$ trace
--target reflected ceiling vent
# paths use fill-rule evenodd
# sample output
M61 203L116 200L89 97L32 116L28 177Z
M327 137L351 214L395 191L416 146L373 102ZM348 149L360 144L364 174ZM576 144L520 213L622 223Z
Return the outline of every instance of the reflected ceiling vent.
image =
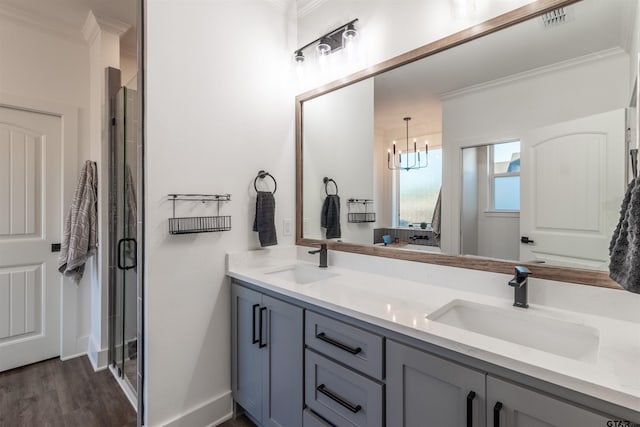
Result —
M561 7L546 13L541 16L541 18L545 27L553 27L567 22L567 15L564 8Z

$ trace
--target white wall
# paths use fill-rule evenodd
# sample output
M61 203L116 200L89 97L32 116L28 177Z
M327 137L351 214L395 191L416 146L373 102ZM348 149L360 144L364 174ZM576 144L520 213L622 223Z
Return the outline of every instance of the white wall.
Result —
M276 221L279 245L294 244L294 236L283 236L282 219L293 219L295 214L294 99L290 82L292 78L291 55L295 38L288 12L279 6L280 2L260 0L230 1L165 0L147 2L146 147L146 209L145 354L146 358L145 391L146 425L154 426L172 422L176 425L209 425L230 414L230 292L224 262L226 252L259 248L257 234L252 229L255 206L254 177L263 168L277 178ZM172 236L168 234L167 218L171 217L171 203L166 199L169 193L231 193L232 201L222 205L222 214L232 215L232 230L227 232ZM177 206L184 212L215 212L215 207L192 206L188 204Z
M89 124L88 119L89 87L89 51L79 32L74 37L66 30L58 31L52 23L41 24L27 15L20 14L13 10L7 11L0 7L0 94L7 94L22 99L25 107L36 106L41 110L46 106L53 106L52 113L60 113L58 106L77 113L77 151L65 154L65 158L72 159L72 164L65 165L65 178L70 185L65 184L65 201L63 209L63 218L68 210L76 183L79 164L91 158L89 145L87 140ZM80 285L65 279L62 286L63 304L62 315L63 329L63 341L62 356L66 357L86 352L88 335L90 331L90 279L95 266L95 258L90 261Z
M354 243L369 244L373 242L373 223L348 223L348 199L375 199L373 185L374 149L374 102L373 79L368 79L305 102L304 107L303 139L305 143L303 153L303 176L304 236L308 238L323 239L326 234L326 229L320 227L321 209L326 196L323 178L328 177L334 179L338 186L341 205L340 210L341 240ZM330 194L334 194L335 188L332 182L327 187ZM352 206L354 212L364 212L361 206ZM374 210L372 205L368 211Z
M580 63L538 74L529 75L493 86L478 88L443 100L443 147L443 194L460 194L462 174L460 160L460 148L465 147L518 139L526 130L625 107L630 89L628 84L629 56L623 53ZM442 249L447 253L458 253L459 247L460 211L460 199L453 197L442 199Z

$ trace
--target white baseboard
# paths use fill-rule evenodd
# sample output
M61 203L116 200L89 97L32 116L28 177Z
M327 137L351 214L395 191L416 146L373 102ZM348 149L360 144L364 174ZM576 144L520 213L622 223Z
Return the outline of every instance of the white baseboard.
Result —
M87 355L89 350L89 335L85 335L76 339L75 350L74 354L61 355L60 360L64 361L78 357L83 355Z
M98 371L106 369L108 365L108 349L101 349L95 341L92 335L89 338L89 348L88 355L94 370L94 371Z
M213 398L208 401L193 408L173 419L161 424L166 427L196 427L207 426L205 427L215 426L231 418L233 410L233 403L231 391L229 391Z

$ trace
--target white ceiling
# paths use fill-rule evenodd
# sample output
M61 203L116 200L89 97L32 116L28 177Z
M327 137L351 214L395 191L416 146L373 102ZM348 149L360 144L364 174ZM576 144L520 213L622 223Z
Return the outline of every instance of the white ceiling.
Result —
M618 47L628 51L635 14L636 0L585 0L565 8L568 22L546 29L539 17L482 38L423 59L375 77L375 125L377 131L394 132L404 129L403 116L413 116L411 126L421 125L426 128L425 133L441 133L441 111L439 95L563 61Z
M136 14L137 0L0 0L0 6L23 13L41 22L46 22L48 26L66 29L68 33L80 32L90 10L97 14L117 19L134 27L136 23Z

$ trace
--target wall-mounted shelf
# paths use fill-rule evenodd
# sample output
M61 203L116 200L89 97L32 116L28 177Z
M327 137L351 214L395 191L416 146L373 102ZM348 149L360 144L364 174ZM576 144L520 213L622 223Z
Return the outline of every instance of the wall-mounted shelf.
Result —
M374 203L372 199L359 199L351 198L347 200L348 208L348 223L368 223L376 221L376 214L373 212L369 212L370 205ZM352 212L352 208L354 208L357 206L361 206L365 212Z
M173 217L168 219L169 225L169 234L186 234L227 231L231 230L231 216L220 216L220 203L230 201L232 196L229 194L220 195L200 194L169 194L168 197L172 200L173 206ZM176 217L176 201L208 203L206 202L217 202L217 215L211 216Z

